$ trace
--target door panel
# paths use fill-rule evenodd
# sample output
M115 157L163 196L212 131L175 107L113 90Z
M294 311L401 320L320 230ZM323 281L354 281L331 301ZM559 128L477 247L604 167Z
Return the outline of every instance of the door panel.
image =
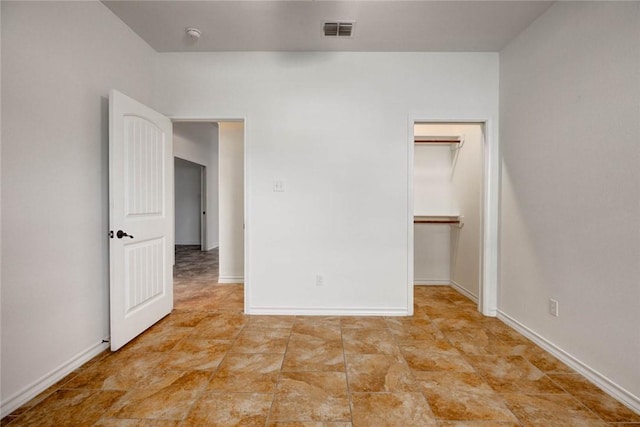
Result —
M149 240L145 242L129 244L125 245L124 287L125 305L125 316L129 316L142 308L167 293L165 276L159 273L166 269L166 260L164 254L166 250L165 238Z
M124 115L125 138L124 142L125 170L124 177L126 181L124 186L125 194L125 212L128 217L139 215L150 216L162 216L164 204L163 177L164 175L162 159L164 158L164 136L162 130L146 119L140 117Z
M110 229L112 233L110 241L110 303L111 349L116 350L131 340L170 312L173 306L173 285L172 281L173 259L173 181L172 125L169 119L117 91L110 92Z

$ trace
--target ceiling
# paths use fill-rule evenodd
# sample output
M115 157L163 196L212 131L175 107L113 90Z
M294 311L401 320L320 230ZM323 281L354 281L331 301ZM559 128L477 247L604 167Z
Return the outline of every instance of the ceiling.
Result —
M553 1L388 1L347 1L303 0L281 1L266 0L256 1L234 0L221 1L145 0L102 0L105 5L158 52L187 51L441 51L499 51L547 9ZM353 38L327 38L322 35L322 22L329 20L356 21ZM200 40L194 42L184 33L187 27L195 27L203 31Z

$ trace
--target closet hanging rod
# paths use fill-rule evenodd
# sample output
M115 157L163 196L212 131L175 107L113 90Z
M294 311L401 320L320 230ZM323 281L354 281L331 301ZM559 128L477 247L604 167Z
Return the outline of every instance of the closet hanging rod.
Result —
M414 223L419 223L438 224L459 224L462 222L459 220L414 220Z
M461 142L458 140L417 140L418 139L414 140L415 145L416 144L458 144Z
M416 215L414 218L414 224L448 224L455 227L460 228L464 228L464 223L463 216L457 215L448 215L438 216L430 215L421 215L423 216Z
M414 141L415 144L460 144L462 141L459 139L445 139L423 138L415 138Z

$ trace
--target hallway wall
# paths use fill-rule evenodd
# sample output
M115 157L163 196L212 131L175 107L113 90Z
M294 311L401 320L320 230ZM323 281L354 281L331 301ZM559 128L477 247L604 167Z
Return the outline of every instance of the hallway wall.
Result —
M174 156L200 165L205 166L207 202L206 213L206 249L211 250L219 245L219 215L218 192L219 188L218 165L218 124L209 122L183 122L179 121L173 123L173 140Z
M245 171L244 160L244 124L240 122L219 122L219 190L220 194L219 211L220 242L219 263L219 283L243 283L245 267L244 226L245 220L244 197L244 175Z

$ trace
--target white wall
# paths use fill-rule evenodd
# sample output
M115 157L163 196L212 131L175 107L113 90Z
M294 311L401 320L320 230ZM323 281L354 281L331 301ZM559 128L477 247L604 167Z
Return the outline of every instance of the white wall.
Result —
M486 118L497 122L497 54L487 53L331 53L265 53L159 54L161 111L173 116L246 118L247 169L248 307L251 312L407 313L409 302L408 252L408 152L411 136L408 127L410 119ZM284 181L285 192L272 192L274 180ZM324 286L315 286L316 274L324 275Z
M244 124L240 122L219 122L219 224L220 232L219 267L219 283L244 283Z
M153 104L155 52L99 2L10 2L2 1L2 274L1 335L2 339L1 384L2 414L6 413L102 348L101 340L109 335L108 306L108 114L108 89L115 88L143 102Z
M2 269L2 223L2 187L1 183L2 171L2 131L1 133L2 125L2 102L0 102L0 354L2 354L2 341L1 337L2 319L1 312L2 290L2 276L3 278ZM1 29L2 25L2 8L0 5L0 58L2 58L2 33ZM3 399L0 392L0 417L3 415L2 406ZM2 100L2 84L0 84L0 100ZM2 66L0 66L0 83L2 80ZM2 368L0 365L0 389L1 385Z
M463 218L464 225L461 229L453 228L451 238L451 279L453 284L465 294L477 299L480 293L481 246L482 228L482 206L484 167L483 159L484 155L483 126L478 124L451 125L451 129L444 131L464 136L464 144L457 152L454 162L454 168L451 176L453 197Z
M418 216L432 216L457 214L457 209L454 205L451 182L452 151L449 145L427 145L415 144L414 149L414 170L413 174L414 214ZM414 284L450 284L450 244L451 226L444 224L422 224L414 224ZM422 126L414 126L416 136L426 136L421 134Z
M423 223L414 225L414 284L419 285L449 285L451 280L451 259L450 255L451 239L451 227L447 225L435 224L426 224Z
M201 205L202 201L201 184L201 170L202 166L179 158L175 158L174 176L175 192L175 245L201 245Z
M500 53L500 96L501 118L500 138L503 152L502 227L499 309L505 315L629 392L626 397L640 409L640 284L640 129L640 2L558 2ZM559 317L553 317L546 312L549 297L559 300ZM619 397L626 394L618 388Z
M218 184L218 123L198 122L173 122L173 138L174 156L201 165L205 166L207 199L206 222L206 246L207 250L217 247L219 243Z
M413 180L414 190L414 214L419 215L445 216L458 214L458 208L453 198L453 193L451 175L452 170L453 152L450 145L443 145L415 144L414 151L414 176ZM420 132L424 128L432 128L437 129L439 125L415 125L416 132Z
M482 229L482 199L484 168L484 142L482 125L478 124L455 125L452 130L465 137L464 145L458 150L453 173L451 179L453 190L453 196L460 208L460 215L464 216L463 220L464 226L460 229L454 228L451 234L451 282L467 295L477 300L480 295L480 276Z

